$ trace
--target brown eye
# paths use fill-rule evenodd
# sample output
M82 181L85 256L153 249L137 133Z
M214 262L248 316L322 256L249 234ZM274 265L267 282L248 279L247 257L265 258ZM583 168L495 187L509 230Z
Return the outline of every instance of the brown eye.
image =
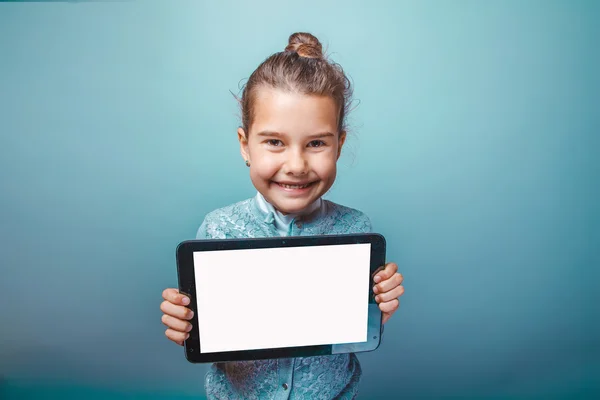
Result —
M269 139L271 140L267 140L267 143L272 146L279 146L283 143L279 140L275 139Z
M320 147L325 145L325 142L324 142L320 140L314 140L309 143L309 147Z

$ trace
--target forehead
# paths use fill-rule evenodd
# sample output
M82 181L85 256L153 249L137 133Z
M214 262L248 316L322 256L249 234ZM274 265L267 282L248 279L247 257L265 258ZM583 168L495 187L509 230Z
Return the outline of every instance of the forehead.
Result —
M333 99L328 96L307 95L301 93L263 87L257 90L254 102L254 119L250 128L250 132L268 130L293 135L313 134L317 132L336 132L337 126L338 109Z

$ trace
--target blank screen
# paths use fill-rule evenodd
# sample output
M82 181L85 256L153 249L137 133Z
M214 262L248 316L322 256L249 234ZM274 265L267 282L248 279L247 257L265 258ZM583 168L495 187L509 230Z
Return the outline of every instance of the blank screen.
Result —
M194 252L194 259L198 323L201 353L206 353L304 346L367 342L369 283L371 244L353 244Z

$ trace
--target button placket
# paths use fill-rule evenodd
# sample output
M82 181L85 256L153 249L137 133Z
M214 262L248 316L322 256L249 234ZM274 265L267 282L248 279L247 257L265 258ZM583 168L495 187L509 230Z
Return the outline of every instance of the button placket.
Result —
M276 393L274 400L287 400L291 395L291 388L293 379L294 367L294 359L287 359L278 359L278 380L279 388Z

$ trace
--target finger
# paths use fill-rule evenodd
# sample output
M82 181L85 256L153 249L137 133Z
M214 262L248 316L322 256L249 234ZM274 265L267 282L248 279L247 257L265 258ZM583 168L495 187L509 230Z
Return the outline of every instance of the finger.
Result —
M403 280L403 276L399 273L394 273L390 278L385 280L374 286L373 291L376 294L385 293L402 284Z
M184 341L188 339L189 337L189 333L181 332L170 329L165 330L165 334L169 339L178 344L182 346Z
M193 326L188 322L184 320L178 319L164 313L161 319L164 325L173 330L181 332L190 332Z
M382 279L379 277L377 277L377 275L385 269L385 264L384 266L380 266L374 271L372 275L372 276L374 280L376 276L378 280Z
M173 288L169 288L164 290L162 295L164 300L168 301L174 304L182 305L187 306L190 302L190 301L188 297L182 294L180 294L178 289Z
M190 320L194 315L193 311L183 306L177 305L172 303L168 301L162 301L160 308L163 313L167 314L173 317L184 320Z
M399 307L399 299L393 299L392 301L380 303L379 306L380 310L385 313L392 313L396 311Z
M403 295L404 293L404 287L400 285L396 287L390 291L384 293L378 294L375 298L376 302L378 303L387 302L399 297Z
M385 267L381 272L377 273L375 277L374 278L375 283L379 283L380 282L388 279L396 273L398 269L398 267L396 263L390 262L392 263L387 263Z

